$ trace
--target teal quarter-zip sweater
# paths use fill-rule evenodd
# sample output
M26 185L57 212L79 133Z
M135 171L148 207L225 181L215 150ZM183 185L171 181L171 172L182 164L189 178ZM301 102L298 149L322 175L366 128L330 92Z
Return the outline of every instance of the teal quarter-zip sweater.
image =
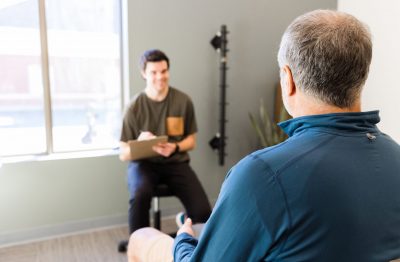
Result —
M285 142L253 153L243 159L231 169L227 176L212 214L198 241L187 234L181 234L174 240L174 261L324 261L388 261L400 257L400 146L388 136L380 132L376 126L380 119L377 111L357 113L339 113L299 117L279 124L289 136Z

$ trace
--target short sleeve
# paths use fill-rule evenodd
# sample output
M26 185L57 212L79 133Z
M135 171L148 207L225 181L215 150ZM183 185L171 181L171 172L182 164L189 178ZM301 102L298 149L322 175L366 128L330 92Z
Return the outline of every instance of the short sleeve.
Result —
M192 100L188 97L186 104L185 117L185 136L187 136L195 133L198 131L194 108Z
M128 142L129 140L133 140L137 138L139 134L138 133L137 128L135 122L135 117L134 113L132 109L133 105L132 105L126 110L122 123L120 141L124 142Z

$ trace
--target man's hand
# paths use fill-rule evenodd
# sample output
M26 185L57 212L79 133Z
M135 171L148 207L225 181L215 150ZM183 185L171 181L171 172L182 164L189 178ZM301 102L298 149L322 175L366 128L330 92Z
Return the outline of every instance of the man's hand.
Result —
M141 132L137 139L137 140L141 141L139 140L147 140L152 139L157 137L152 133L148 131L141 131Z
M188 217L182 227L178 230L177 235L179 235L183 233L186 233L194 237L195 236L192 226L192 220L189 218Z
M172 155L175 151L177 147L178 146L174 143L160 143L154 146L153 145L153 150L159 154L165 157L168 157Z

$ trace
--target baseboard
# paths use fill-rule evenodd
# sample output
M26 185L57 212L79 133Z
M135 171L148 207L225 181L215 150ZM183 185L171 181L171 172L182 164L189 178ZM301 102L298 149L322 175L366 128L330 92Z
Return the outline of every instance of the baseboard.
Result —
M61 224L50 225L34 228L32 228L16 231L0 233L0 248L17 245L39 241L47 240L53 238L83 233L93 231L114 227L128 225L127 214L118 214L118 215L81 220L77 221L73 221ZM179 212L182 211L182 206L165 208L161 210L162 219L169 219L174 216ZM216 199L212 199L211 203L214 204Z

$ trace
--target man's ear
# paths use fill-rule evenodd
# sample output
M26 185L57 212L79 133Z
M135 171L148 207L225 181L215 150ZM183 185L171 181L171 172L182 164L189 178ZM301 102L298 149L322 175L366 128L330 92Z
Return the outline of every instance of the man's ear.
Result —
M142 70L140 72L143 79L146 80L146 77L145 72L146 71Z
M286 65L281 69L283 70L282 79L283 80L281 84L282 86L283 92L285 92L286 96L293 96L296 92L296 86L294 82L293 76L291 70L288 65Z

